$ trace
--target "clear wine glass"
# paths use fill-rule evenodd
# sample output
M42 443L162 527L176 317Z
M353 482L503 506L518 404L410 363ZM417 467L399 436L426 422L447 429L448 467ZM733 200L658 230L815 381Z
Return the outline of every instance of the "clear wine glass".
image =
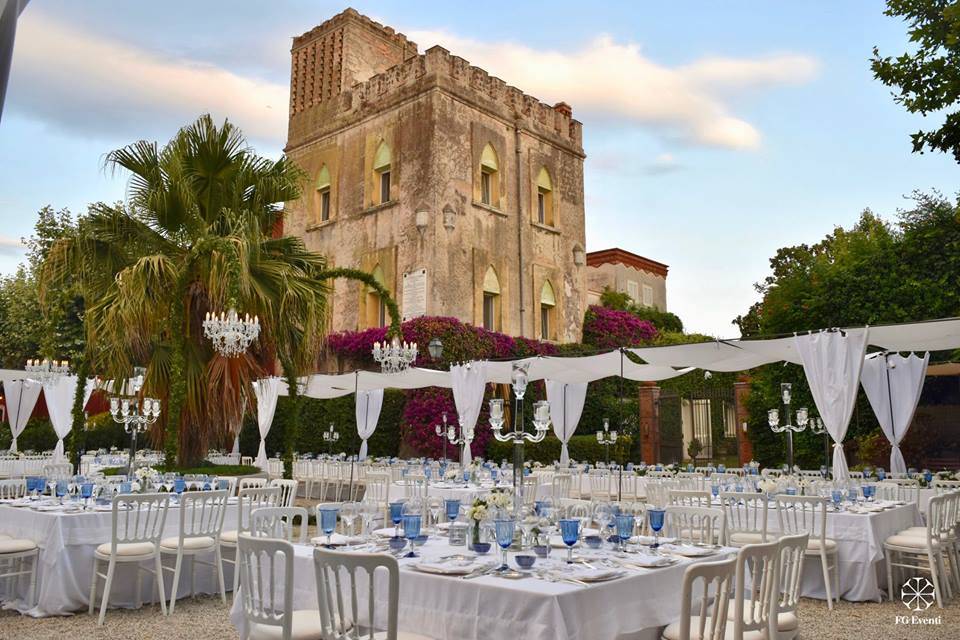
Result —
M428 499L428 506L434 531L435 532L439 531L438 527L441 515L444 511L444 507L445 507L443 499L438 497L432 497Z
M358 505L354 502L345 502L341 505L340 512L340 516L343 523L343 529L344 535L352 536L354 532L353 526L357 516L358 510Z

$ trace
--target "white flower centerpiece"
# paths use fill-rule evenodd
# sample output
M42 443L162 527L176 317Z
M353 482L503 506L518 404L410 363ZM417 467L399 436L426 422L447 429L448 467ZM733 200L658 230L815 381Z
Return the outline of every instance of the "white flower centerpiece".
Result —
M470 529L468 541L468 548L472 549L474 544L480 543L480 533L482 523L495 516L498 511L506 511L513 504L512 491L508 490L495 489L488 495L474 499L473 503L466 511L466 515Z
M160 476L159 472L152 467L148 466L142 466L135 469L134 476L136 480L134 490L138 492L145 492L159 480Z

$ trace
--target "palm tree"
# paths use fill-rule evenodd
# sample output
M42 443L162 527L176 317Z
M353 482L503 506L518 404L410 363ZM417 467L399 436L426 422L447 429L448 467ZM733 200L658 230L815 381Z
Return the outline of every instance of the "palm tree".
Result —
M226 120L219 128L208 114L182 129L162 149L154 142L140 141L106 155L105 167L130 173L126 203L93 205L75 234L56 243L41 270L41 289L48 292L66 282L78 282L86 303L85 325L92 369L118 380L127 376L135 364L147 364L146 390L164 399L168 460L176 447L180 464L192 464L203 458L209 446L230 443L229 425L238 424L246 408L246 390L278 357L289 380L313 367L321 346L328 290L324 282L325 257L307 250L299 238L276 236L283 215L279 203L299 198L303 174L285 158L274 161L259 156L248 147L240 131ZM261 317L261 337L246 354L228 359L214 352L202 334L202 322L207 311L217 312L231 308ZM156 446L164 439L162 426L152 434Z

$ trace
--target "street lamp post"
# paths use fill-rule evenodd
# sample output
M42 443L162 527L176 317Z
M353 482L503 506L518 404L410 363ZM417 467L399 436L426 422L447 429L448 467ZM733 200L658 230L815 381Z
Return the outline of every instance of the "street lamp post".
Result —
M514 445L514 515L519 516L523 502L522 492L523 487L524 443L529 442L534 443L542 441L545 437L550 425L550 414L548 401L535 401L533 421L535 428L535 433L528 433L524 430L523 415L523 401L528 383L528 373L529 363L518 363L514 362L511 377L515 399L514 422L512 431L503 434L502 429L504 424L503 399L490 399L489 404L490 421L494 436L500 442L512 441Z
M156 422L160 414L160 400L142 396L142 390L144 381L145 369L141 367L136 367L133 380L122 383L119 395L110 397L110 411L113 421L124 426L124 430L131 435L131 441L128 465L128 477L132 477L136 467L135 459L138 435ZM124 393L128 388L132 392L128 395Z

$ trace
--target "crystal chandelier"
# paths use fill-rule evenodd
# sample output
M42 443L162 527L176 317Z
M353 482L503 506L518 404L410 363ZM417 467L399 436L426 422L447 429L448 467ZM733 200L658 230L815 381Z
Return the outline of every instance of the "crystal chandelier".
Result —
M69 362L65 360L60 361L44 359L31 359L26 362L25 370L29 373L31 378L35 379L41 382L47 382L66 374L69 372Z
M236 357L246 351L252 341L256 339L260 331L260 324L257 315L252 318L247 313L242 320L232 307L227 313L220 312L219 318L216 314L207 313L203 325L204 335L212 341L213 347L217 352L226 357Z
M399 373L407 369L413 361L417 358L418 350L416 342L400 342L399 338L393 337L389 344L385 343L375 342L372 352L374 360L380 364L383 373Z
M121 386L120 392L132 395L110 396L110 413L114 422L123 425L125 431L131 434L131 444L128 465L128 475L132 476L136 468L136 455L138 434L145 431L159 419L161 408L161 400L140 396L144 381L145 369L137 366L133 378Z

